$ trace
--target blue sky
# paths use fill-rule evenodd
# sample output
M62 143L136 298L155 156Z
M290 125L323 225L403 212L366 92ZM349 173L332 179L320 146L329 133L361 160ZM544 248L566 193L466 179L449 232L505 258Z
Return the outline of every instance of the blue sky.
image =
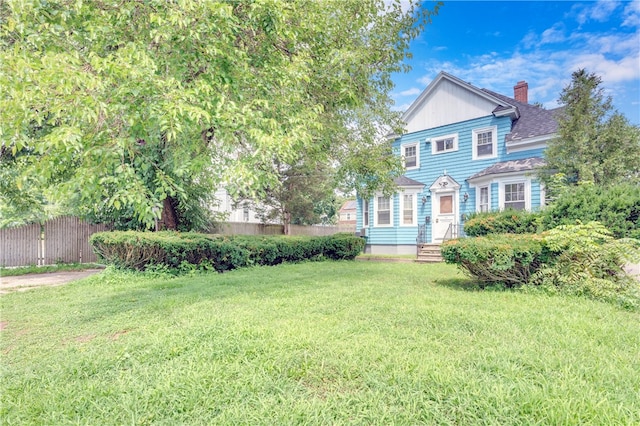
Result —
M549 109L558 106L557 101L563 88L570 82L572 72L582 67L602 77L602 87L613 99L614 107L626 116L632 124L640 125L640 1L618 1L608 0L576 2L572 1L445 1L438 14L411 45L412 59L406 61L413 69L408 73L395 75L393 97L396 103L395 109L404 111L440 71L446 71L478 87L492 90L507 96L513 96L513 86L523 79L529 84L529 103L539 102ZM433 3L425 2L426 8L432 8Z

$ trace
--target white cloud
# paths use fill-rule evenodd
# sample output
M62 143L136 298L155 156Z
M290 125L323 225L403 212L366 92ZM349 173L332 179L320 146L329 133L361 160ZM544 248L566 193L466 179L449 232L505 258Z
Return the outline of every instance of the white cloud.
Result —
M542 32L539 43L540 45L558 43L565 41L565 28L564 24L560 23L556 23L553 27L546 30Z
M585 4L579 3L573 8L576 13L576 21L581 25L589 21L606 22L621 3L617 1L607 0L598 0L598 2Z
M403 97L408 96L414 96L420 94L422 90L418 88L414 87L411 88L400 92L399 95Z
M631 1L625 8L623 12L624 17L624 21L622 22L621 26L626 27L640 27L640 2L636 1Z
M410 106L412 104L408 103L406 103L399 105L395 105L391 107L391 110L394 111L398 111L403 112L407 110Z
M620 33L603 34L587 33L576 33L566 40L566 47L557 51L557 45L549 46L539 44L537 48L519 50L508 56L501 56L494 52L474 57L467 61L455 62L429 63L426 74L418 80L423 84L428 85L440 70L446 71L480 88L486 88L508 96L513 96L513 85L522 79L529 83L529 102L539 102L549 108L557 106L557 101L563 88L569 84L572 73L581 67L602 77L603 88L616 99L625 95L628 84L637 84L640 79L640 31L634 34ZM522 44L526 46L526 41L532 39L528 34Z

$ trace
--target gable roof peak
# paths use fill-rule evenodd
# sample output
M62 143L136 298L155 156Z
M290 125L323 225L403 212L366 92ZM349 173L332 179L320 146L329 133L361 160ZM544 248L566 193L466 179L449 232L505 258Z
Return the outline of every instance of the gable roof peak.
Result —
M513 119L517 119L519 116L516 105L510 102L506 102L504 98L495 96L494 92L479 88L470 83L444 71L440 71L437 76L433 79L423 91L403 114L402 120L406 122L420 107L425 100L440 84L443 80L447 80L454 84L464 88L478 96L496 104L496 107L492 113L503 116L508 114Z

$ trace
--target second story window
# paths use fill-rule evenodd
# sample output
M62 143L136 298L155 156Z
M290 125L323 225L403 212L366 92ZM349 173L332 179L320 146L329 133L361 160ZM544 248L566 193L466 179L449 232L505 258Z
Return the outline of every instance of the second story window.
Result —
M432 150L432 154L437 154L455 151L459 150L458 149L458 134L453 134L440 137L432 138L431 140Z
M404 161L404 165L406 169L416 168L419 167L418 148L418 144L414 144L410 145L402 145L402 153Z
M448 138L444 139L441 139L436 141L436 150L437 152L441 152L450 151L454 149L454 139L452 138Z
M490 127L492 128L478 129L473 131L473 152L472 157L473 159L494 158L497 156L497 144L496 127Z

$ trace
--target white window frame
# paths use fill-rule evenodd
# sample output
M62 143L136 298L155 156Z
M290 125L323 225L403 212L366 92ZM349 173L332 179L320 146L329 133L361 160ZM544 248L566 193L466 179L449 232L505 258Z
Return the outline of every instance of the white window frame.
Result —
M399 194L399 202L400 200L399 213L400 221L399 226L404 227L417 226L417 205L418 191L414 190L405 190ZM412 222L405 224L404 219L405 201L404 199L405 195L411 195L412 197L411 205L412 217Z
M451 134L435 137L430 139L432 150L432 155L437 155L452 152L458 151L458 133ZM437 141L445 140L448 139L453 139L453 148L449 149L445 149L442 151L437 151Z
M506 185L524 183L524 198L525 206L524 210L531 211L531 179L525 179L521 178L519 179L513 179L501 181L499 186L500 198L499 204L500 210L506 210L505 201L506 196L505 187Z
M368 227L369 225L369 200L363 200L363 227Z
M416 143L411 143L402 145L401 148L401 153L403 161L403 166L404 166L406 170L411 170L416 169L420 167L420 145L417 141ZM416 154L415 152L416 163L414 166L406 167L405 162L406 154L406 149L409 148L413 148L411 147L415 148Z
M494 126L482 128L472 130L472 144L473 146L472 151L472 160L478 160L496 158L497 156L497 128L498 127ZM492 154L479 156L477 153L478 145L478 137L479 135L487 132L491 132L492 138Z
M393 222L394 210L394 196L385 197L383 194L377 194L374 198L374 227L393 227L394 221ZM380 224L378 220L379 206L379 198L388 198L389 202L389 224Z
M486 189L487 191L487 208L486 212L492 211L491 210L491 184L487 184L480 186L476 187L476 211L478 212L482 212L482 189Z

